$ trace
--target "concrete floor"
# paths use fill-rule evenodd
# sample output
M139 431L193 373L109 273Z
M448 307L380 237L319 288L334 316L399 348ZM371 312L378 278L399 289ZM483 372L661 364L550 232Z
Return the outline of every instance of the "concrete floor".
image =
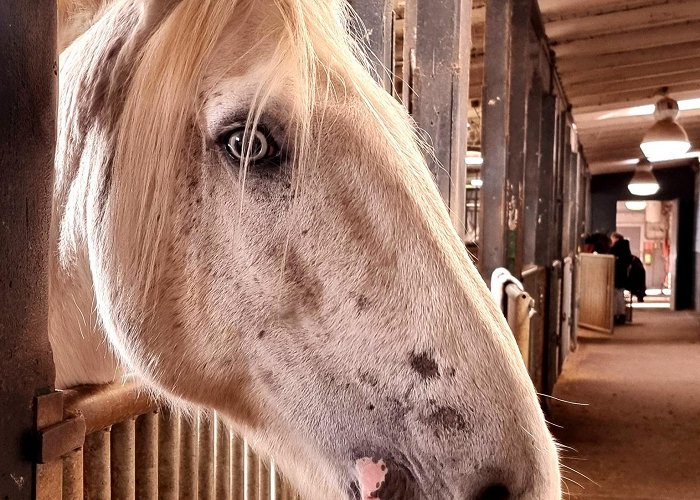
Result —
M578 350L570 354L554 393L557 398L588 404L584 406L552 401L548 420L561 428L552 427L560 443L573 449L563 448L563 464L578 471L564 470L571 499L685 499L700 500L700 317L696 313L661 310L634 310L634 324L618 327L612 336L580 331Z

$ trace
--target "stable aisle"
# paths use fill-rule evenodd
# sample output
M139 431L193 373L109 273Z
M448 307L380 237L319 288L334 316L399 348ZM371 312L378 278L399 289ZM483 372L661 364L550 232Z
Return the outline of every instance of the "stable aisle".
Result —
M561 449L564 465L577 470L563 469L570 497L564 485L564 499L685 499L700 500L700 316L693 312L673 312L666 310L634 310L634 324L617 327L612 337L584 330L579 332L579 348L569 357L555 390L556 398L587 404L587 406L552 401L548 420L561 428L551 427L560 444L570 447Z

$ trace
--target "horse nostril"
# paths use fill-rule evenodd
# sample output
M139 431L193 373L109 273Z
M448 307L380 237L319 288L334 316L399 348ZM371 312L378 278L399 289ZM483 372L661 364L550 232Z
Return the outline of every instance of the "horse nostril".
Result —
M509 489L503 484L499 483L495 483L485 487L481 493L477 495L476 500L509 500L511 496Z

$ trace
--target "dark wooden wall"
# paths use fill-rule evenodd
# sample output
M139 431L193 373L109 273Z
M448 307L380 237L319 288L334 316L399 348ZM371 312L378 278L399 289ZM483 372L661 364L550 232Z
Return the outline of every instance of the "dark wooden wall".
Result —
M32 499L34 470L31 462L34 421L33 401L36 394L51 391L54 380L54 370L47 332L48 243L55 134L56 54L56 0L3 0L0 4L0 318L0 354L2 361L0 390L0 499Z

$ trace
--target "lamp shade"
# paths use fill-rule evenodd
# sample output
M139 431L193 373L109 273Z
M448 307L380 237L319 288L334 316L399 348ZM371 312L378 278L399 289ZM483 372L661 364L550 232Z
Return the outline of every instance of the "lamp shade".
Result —
M676 122L679 111L678 102L666 96L664 96L656 102L654 114L656 122L645 134L640 146L645 156L651 161L663 161L682 157L691 147L687 133L681 125Z
M651 164L645 160L640 160L633 177L628 185L628 189L633 195L642 196L650 196L656 194L659 189L659 184L651 169Z
M653 161L661 161L677 158L687 153L691 146L686 131L678 123L671 119L664 119L655 123L645 134L640 146L645 156Z
M481 166L483 163L483 158L480 151L476 150L467 150L465 158L465 163L470 166Z

